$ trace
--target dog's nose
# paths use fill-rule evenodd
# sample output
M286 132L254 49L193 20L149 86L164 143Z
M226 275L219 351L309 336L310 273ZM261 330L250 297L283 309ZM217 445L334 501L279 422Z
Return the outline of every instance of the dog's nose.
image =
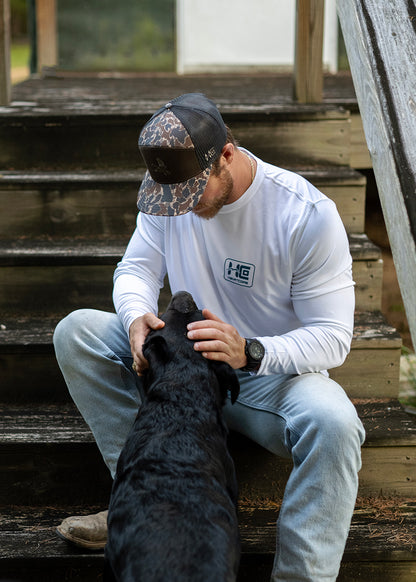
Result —
M195 303L191 294L185 291L181 291L174 294L169 304L168 309L173 309L181 313L189 313L198 310L197 306Z

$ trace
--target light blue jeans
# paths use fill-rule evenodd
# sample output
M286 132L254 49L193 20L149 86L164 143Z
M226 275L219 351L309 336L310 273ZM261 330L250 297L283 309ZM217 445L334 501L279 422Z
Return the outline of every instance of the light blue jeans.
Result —
M236 404L227 403L224 412L229 427L245 435L277 455L292 458L294 465L287 484L277 526L277 547L272 576L272 582L331 582L336 580L343 553L357 494L359 469L361 465L360 449L364 439L364 430L353 406L340 385L318 372L297 376L258 376L238 372L242 391ZM114 476L119 454L134 422L141 399L141 381L131 368L132 360L127 336L116 314L86 309L73 312L58 324L53 338L57 359L72 397L92 431L105 462Z

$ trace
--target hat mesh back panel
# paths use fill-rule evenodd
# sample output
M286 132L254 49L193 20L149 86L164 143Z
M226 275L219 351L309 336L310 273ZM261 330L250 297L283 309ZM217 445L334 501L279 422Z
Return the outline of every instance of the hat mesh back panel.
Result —
M214 117L206 113L202 113L196 110L190 109L182 109L176 106L175 114L180 120L188 132L194 145L196 155L200 164L202 170L207 168L219 156L226 141L226 130L223 123L220 124Z

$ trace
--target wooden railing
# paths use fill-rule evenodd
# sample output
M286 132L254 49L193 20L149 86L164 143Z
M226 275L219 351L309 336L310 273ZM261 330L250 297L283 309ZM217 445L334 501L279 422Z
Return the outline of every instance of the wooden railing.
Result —
M37 69L40 74L45 67L55 67L58 63L58 43L57 36L56 13L57 8L56 4L56 0L36 0L36 27Z
M319 102L322 98L322 58L324 7L324 0L297 0L295 65L294 82L294 97L300 102ZM36 0L37 60L37 69L40 74L45 67L56 66L58 59L56 21L56 0ZM0 0L1 13L0 18L0 105L7 105L10 101L11 86L10 79L10 15L9 0Z
M367 143L370 153L397 274L414 347L416 348L416 123L416 7L412 0L337 0L337 8L344 38Z
M36 14L37 64L38 72L42 72L45 67L51 67L56 65L58 56L57 45L56 14L56 0L36 0ZM0 106L9 105L11 97L10 45L11 44L10 19L10 0L0 0Z
M322 59L324 30L324 0L298 0L297 4L296 19L295 57L294 74L294 98L301 103L316 103L322 101L323 81L323 63Z

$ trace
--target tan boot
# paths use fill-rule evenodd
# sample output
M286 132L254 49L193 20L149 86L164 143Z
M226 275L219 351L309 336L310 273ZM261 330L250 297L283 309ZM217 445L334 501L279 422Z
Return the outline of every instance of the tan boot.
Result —
M107 520L108 510L93 515L81 516L72 516L64 519L62 523L56 529L58 535L67 541L72 543L79 547L86 548L92 550L100 550L104 548L107 540Z

